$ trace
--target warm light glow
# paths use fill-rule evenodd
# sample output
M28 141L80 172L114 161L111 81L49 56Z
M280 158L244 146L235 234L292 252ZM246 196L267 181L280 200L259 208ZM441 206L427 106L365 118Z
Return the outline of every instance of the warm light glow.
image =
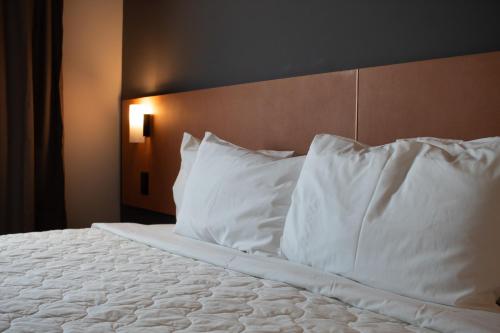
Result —
M152 109L150 105L144 104L131 104L129 107L129 143L145 143L145 138L143 135L144 118L144 114L152 114Z

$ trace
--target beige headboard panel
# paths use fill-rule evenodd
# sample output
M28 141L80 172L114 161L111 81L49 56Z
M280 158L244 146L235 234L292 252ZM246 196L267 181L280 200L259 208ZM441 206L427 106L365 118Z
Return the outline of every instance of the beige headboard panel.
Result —
M122 203L175 215L171 189L180 165L179 148L183 132L187 131L199 137L206 131L211 131L223 138L248 148L285 149L305 153L315 133L330 133L353 138L369 144L380 144L404 137L429 136L466 139L500 135L500 52L483 54L313 75L141 98L123 101L122 118ZM141 144L128 143L128 105L134 103L151 103L154 109L152 137ZM146 196L140 193L140 171L150 172L150 193Z
M123 101L122 117L122 202L126 204L170 214L175 214L171 188L180 166L179 149L183 132L187 131L201 139L205 131L211 131L222 138L245 147L256 149L274 149L293 150L303 155L317 132L337 133L343 136L355 138L356 97L356 70L338 72L245 84L149 97ZM128 105L134 103L149 103L154 108L152 137L144 143L128 143ZM146 196L140 193L140 171L148 171L150 180L150 193Z
M500 52L440 59L379 67L359 69L358 121L358 141L374 145L390 142L398 138L428 136L462 139L471 139L500 135Z

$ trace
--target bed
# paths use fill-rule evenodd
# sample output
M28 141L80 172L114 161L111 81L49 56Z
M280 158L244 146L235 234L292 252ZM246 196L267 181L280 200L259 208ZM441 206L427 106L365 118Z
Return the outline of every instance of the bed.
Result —
M172 225L143 225L128 223L94 223L90 229L62 230L0 236L0 332L363 332L500 332L500 307L488 311L442 304L404 295L405 291L392 293L390 283L383 289L320 269L309 263L303 264L281 255L264 255L179 235ZM237 144L256 150L261 149L293 150L297 155L305 154L315 134L322 132L340 134L349 145L357 140L368 144L379 145L401 138L420 136L452 137L458 139L473 139L499 135L500 120L498 87L500 83L500 52L323 74L127 100L123 102L122 141L122 199L125 204L171 214L177 209L172 190L181 162L178 150L186 130L200 137L204 131L213 131ZM142 144L128 143L128 105L142 102L154 104L152 136ZM139 173L149 171L149 195L142 194ZM302 246L293 245L288 249L291 258L316 239L310 239ZM440 290L425 290L430 298ZM490 248L488 258L494 256L495 249ZM500 178L494 171L495 182Z
M1 236L0 249L1 274L0 279L0 332L250 332L496 332L500 326L499 315L483 312L454 309L423 303L371 289L339 277L326 274L279 259L246 254L224 247L178 236L172 232L172 225L147 225L125 224L95 224L89 229L54 231Z

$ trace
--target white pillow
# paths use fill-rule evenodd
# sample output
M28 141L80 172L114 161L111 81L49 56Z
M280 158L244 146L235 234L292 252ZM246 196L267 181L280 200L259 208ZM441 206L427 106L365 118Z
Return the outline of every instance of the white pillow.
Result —
M404 140L378 147L368 147L350 140L328 135L318 135L313 141L302 170L286 221L281 247L282 252L288 259L334 273L340 274L368 285L427 301L457 306L485 308L498 310L495 304L500 288L499 244L500 240L500 137L467 142L429 138Z
M177 214L179 213L182 202L183 195L187 180L190 173L196 157L200 144L200 140L188 133L184 133L180 149L181 161L180 169L177 177L174 183L173 188L173 198L176 205Z
M177 212L179 214L186 183L197 155L200 143L200 140L190 134L185 132L182 141L180 149L181 160L181 164L179 172L173 186L173 196ZM258 151L264 154L271 156L285 158L293 155L295 151L285 151L263 150Z
M285 217L290 204L291 194L298 178L304 157L278 158L245 149L222 140L207 132L198 150L197 156L186 185L183 201L174 232L182 235L238 249L245 252L272 255L277 255Z

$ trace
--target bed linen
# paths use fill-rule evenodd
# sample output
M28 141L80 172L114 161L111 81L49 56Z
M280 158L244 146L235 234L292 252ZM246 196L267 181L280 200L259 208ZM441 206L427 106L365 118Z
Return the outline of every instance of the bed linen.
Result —
M173 186L173 197L176 207L177 214L179 213L182 204L185 187L198 153L199 147L200 149L201 140L186 132L184 132L180 148L181 163L179 172ZM294 151L257 150L259 152L268 156L280 158L285 158L293 156Z
M181 209L177 217L175 232L184 236L240 250L249 253L278 257L283 227L293 191L299 176L305 156L287 158L272 156L238 146L219 138L210 132L206 132L185 186Z
M371 147L350 139L328 134L320 134L315 137L311 145L294 192L286 220L281 245L282 252L289 260L347 277L373 287L431 302L463 307L498 311L496 301L500 295L500 269L497 246L500 240L500 137L485 138L468 142L433 138L402 139L381 146Z
M429 332L433 330L445 332L497 332L500 325L500 318L498 314L445 307L421 302L362 286L352 281L280 259L246 254L232 249L187 238L173 234L171 226L161 225L146 226L122 223L118 224L94 224L92 229L66 230L0 236L0 332L243 332Z

